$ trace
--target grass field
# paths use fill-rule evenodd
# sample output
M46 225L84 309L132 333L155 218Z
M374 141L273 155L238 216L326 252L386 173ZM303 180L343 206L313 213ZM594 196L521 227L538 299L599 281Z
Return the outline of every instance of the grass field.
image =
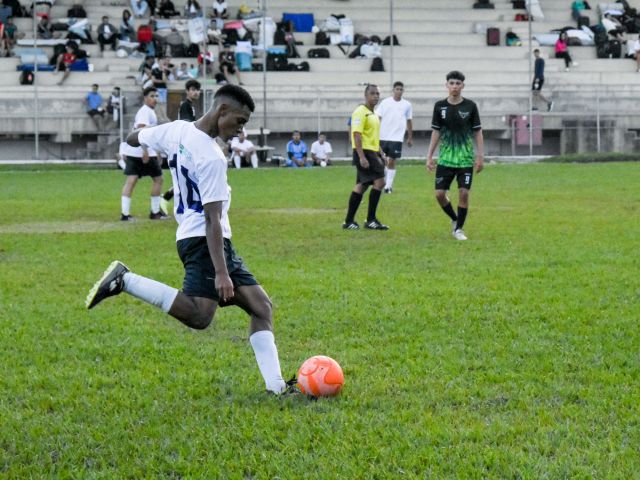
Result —
M0 171L0 251L0 478L138 479L145 478L233 479L550 478L640 478L640 413L639 259L640 163L576 165L491 165L475 179L467 226L468 242L455 242L447 220L432 198L432 178L418 165L400 167L393 195L383 196L379 217L393 228L388 232L342 231L340 227L355 173L349 167L296 171L277 169L230 171L234 197L230 214L235 246L271 296L275 306L276 335L285 377L293 374L304 359L317 353L332 356L342 364L347 382L341 396L330 400L267 397L247 337L248 321L240 309L219 310L214 326L202 332L191 331L165 314L124 294L87 313L82 303L89 288L112 259L120 259L138 273L179 287L183 274L174 243L175 223L147 221L149 180L138 185L132 208L140 220L129 225L117 221L122 174L105 170Z

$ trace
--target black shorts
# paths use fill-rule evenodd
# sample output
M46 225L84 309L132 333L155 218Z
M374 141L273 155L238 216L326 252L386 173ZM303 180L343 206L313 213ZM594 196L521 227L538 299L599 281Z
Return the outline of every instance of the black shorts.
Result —
M141 158L136 157L126 156L125 159L125 165L124 174L127 176L131 176L135 175L139 177L149 176L153 178L162 176L161 166L157 157L149 157L148 163L144 164Z
M438 165L436 169L435 178L435 190L448 190L455 176L457 180L458 188L471 189L473 174L473 167L458 168Z
M357 172L356 182L365 186L371 185L376 180L385 177L384 168L384 163L377 152L369 150L364 150L365 156L369 163L369 168L364 168L360 165L359 156L355 148L353 151L353 157L352 164L356 166Z
M208 248L206 237L195 237L179 240L177 244L178 254L184 266L185 274L182 291L185 295L208 298L220 303L220 299L215 287L215 271ZM246 267L240 257L236 253L230 240L225 238L224 243L225 259L229 275L235 288L250 285L258 285L257 280ZM226 304L232 304L232 300Z
M388 141L380 140L380 146L383 152L388 156L394 159L399 159L402 154L402 148L403 142Z
M103 110L92 109L87 112L89 116L93 118L96 114L97 115L103 116L105 113L105 111Z
M539 91L541 90L544 83L544 78L539 78L535 77L532 83L532 90L535 91Z

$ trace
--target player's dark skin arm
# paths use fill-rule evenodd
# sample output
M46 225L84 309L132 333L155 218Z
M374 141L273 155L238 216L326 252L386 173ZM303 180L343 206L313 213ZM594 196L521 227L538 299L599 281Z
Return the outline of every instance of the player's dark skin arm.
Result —
M365 156L364 151L362 147L362 134L359 132L354 132L353 135L354 142L356 151L359 157L360 164L364 169L369 168L369 163Z
M221 222L220 221L222 214L222 202L212 202L204 205L204 211L206 223L206 238L209 251L215 271L215 287L222 301L227 301L234 297L234 288L227 269L224 251L224 245Z

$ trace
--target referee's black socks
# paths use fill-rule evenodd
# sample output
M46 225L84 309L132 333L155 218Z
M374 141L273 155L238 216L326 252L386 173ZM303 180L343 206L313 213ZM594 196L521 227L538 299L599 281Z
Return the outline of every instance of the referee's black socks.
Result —
M363 194L352 191L349 199L347 217L346 215L345 223L349 223L354 222L354 218L362 200Z
M369 198L368 209L367 221L371 221L376 219L377 208L381 195L382 191L372 188L370 192Z
M455 221L459 220L450 202L446 205L441 207L446 214L451 218L451 220Z

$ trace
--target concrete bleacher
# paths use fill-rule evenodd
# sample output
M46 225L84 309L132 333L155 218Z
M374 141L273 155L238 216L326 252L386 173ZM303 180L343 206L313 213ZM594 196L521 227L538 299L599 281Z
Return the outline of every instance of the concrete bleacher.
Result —
M314 33L296 33L296 39L304 43L298 49L303 59L311 65L310 72L266 72L268 127L273 133L273 141L279 150L294 127L311 133L319 129L344 137L346 119L362 97L362 83L377 83L385 97L393 80L402 80L407 87L406 97L414 103L415 129L422 134L420 148L425 146L434 101L447 95L444 87L446 71L460 69L468 76L465 94L479 103L487 139L487 153L502 153L511 148L510 117L528 112L530 84L528 22L515 22L514 15L525 11L514 10L509 0L494 0L495 10L473 10L471 0L404 0L394 4L394 30L402 45L381 47L386 72L369 72L371 60L347 58L336 46L328 46L332 58L309 59L306 52L314 46ZM565 73L563 61L553 58L553 47L540 47L547 62L545 92L553 92L555 108L551 113L542 112L545 130L560 132L567 116L585 117L594 112L595 91L600 93L600 114L616 113L622 127L630 130L638 120L628 100L640 94L640 75L635 70L635 62L625 59L596 59L595 47L570 47L571 54L580 66ZM114 84L120 86L132 105L141 90L134 80L141 58L117 58L113 52L100 53L97 45L83 45L90 55L93 72L73 72L62 87L55 86L60 77L50 72L39 72L37 79L41 115L40 130L54 141L67 142L72 136L96 134L95 128L84 112L81 100L94 82L98 83L105 99ZM309 0L301 6L286 0L269 0L268 15L278 21L284 12L313 12L317 25L331 13L340 13L352 18L356 32L367 35L376 34L383 38L390 33L389 0ZM18 85L17 58L0 58L0 134L18 134L32 131L33 87ZM531 23L534 34L574 24L569 11L570 0L541 0L546 19ZM86 0L84 4L95 31L104 14L117 26L126 3L114 6L114 0ZM242 72L243 81L256 100L257 109L249 128L261 127L263 112L263 72ZM474 33L478 23L500 28L502 46L487 47L484 33ZM64 17L74 0L58 0L52 11L53 19ZM524 45L517 47L504 47L504 35L509 28L519 35ZM15 19L19 29L31 38L32 27L31 18ZM232 15L242 2L257 9L257 2L228 1ZM588 13L593 23L597 22L596 2ZM173 82L169 89L181 91L184 82ZM194 59L176 59L172 63L194 63ZM560 142L550 143L552 149L564 148ZM180 9L184 2L175 0L176 8ZM207 88L216 88L209 79Z

